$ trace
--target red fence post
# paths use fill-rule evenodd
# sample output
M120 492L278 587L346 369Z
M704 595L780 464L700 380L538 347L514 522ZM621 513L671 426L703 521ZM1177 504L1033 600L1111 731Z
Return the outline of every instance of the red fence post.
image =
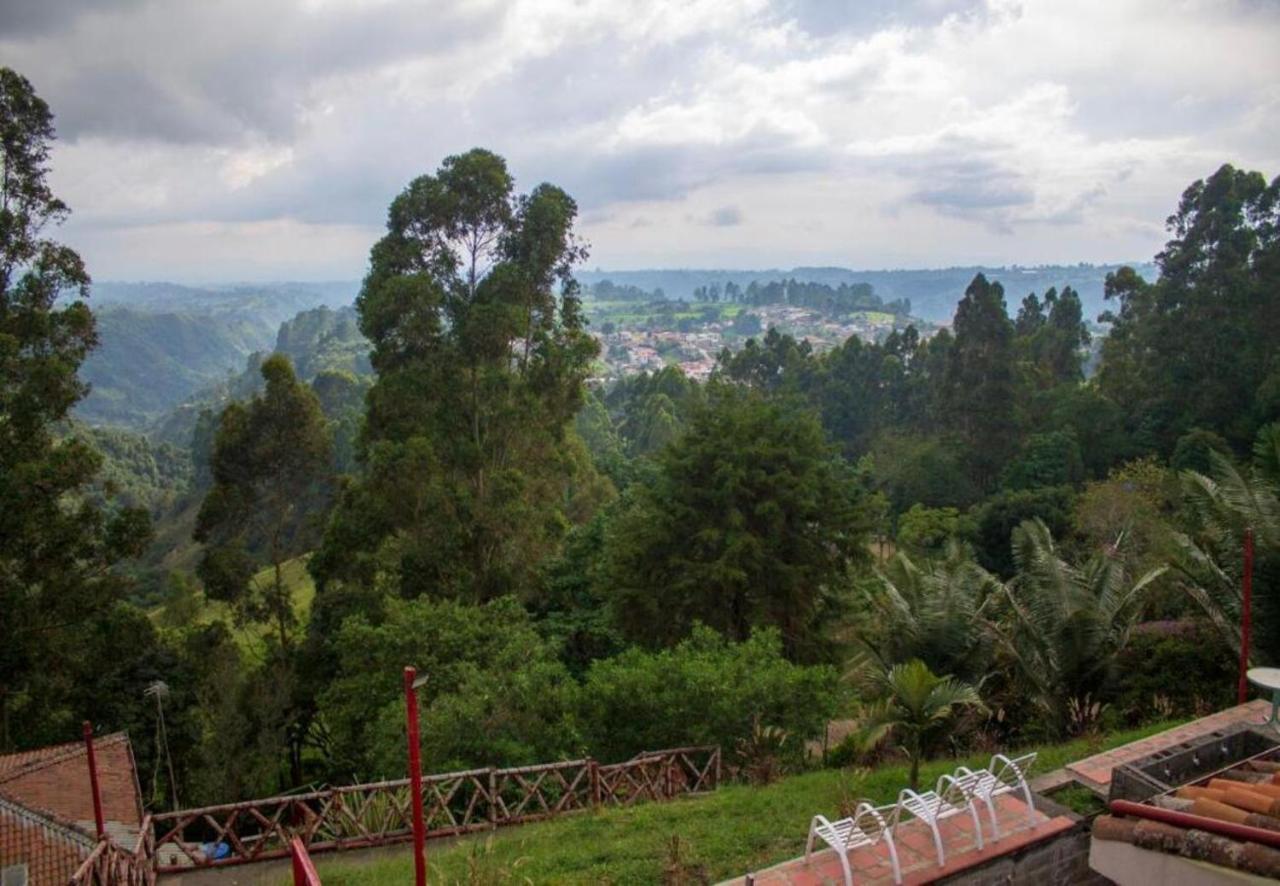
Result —
M106 834L96 763L96 759L93 738L93 729L90 721L86 720L82 724L83 737L85 741L97 837L101 840Z
M321 886L321 881L307 850L301 839L296 836L291 839L290 847L292 860L293 886Z
M1241 645L1238 682L1238 704L1244 704L1247 699L1247 677L1251 632L1251 606L1254 547L1253 531L1247 528L1244 537L1243 563Z
M423 815L418 707L416 693L416 669L407 665L404 670L404 686L408 734L411 798L411 806L413 815L415 886L425 886L426 882L425 825Z

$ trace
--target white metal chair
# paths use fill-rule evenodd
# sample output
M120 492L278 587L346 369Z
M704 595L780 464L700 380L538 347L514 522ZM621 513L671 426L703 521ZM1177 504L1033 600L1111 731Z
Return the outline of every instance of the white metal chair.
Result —
M994 839L1001 839L995 807L995 798L1003 794L1021 793L1027 806L1029 826L1034 827L1036 823L1034 803L1026 776L1035 761L1037 754L1033 752L1013 759L1001 754L993 755L988 768L972 771L962 766L956 771L955 782L971 799L983 801L988 809Z
M872 846L883 840L887 847L892 868L894 882L898 884L902 882L900 866L892 832L885 819L885 814L896 815L896 806L886 806L878 809L865 802L857 806L852 817L831 822L821 815L815 815L812 821L805 852L805 860L808 861L813 848L815 837L819 837L837 852L841 862L846 886L852 886L853 878L848 856L850 850Z
M918 793L908 788L900 792L895 816L890 825L895 831L900 822L902 813L907 813L925 823L932 833L938 859L939 866L945 865L945 853L938 823L953 816L969 812L973 821L977 847L980 851L983 847L981 828L975 807L970 796L960 788L954 777L944 774L939 780L934 790L923 793Z

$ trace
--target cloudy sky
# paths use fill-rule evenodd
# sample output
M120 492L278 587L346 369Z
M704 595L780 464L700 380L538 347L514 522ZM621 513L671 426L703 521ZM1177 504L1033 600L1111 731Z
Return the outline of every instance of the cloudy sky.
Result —
M593 267L780 267L820 263L864 268L1149 259L1164 239L1163 223L1184 186L1226 162L1280 175L1280 4L1272 0L914 0L135 0L0 0L0 61L27 75L55 112L59 135L52 182L75 213L60 235L81 251L98 279L250 280L355 278L361 275L390 199L411 177L435 169L443 157L480 144L507 156L522 189L549 179L578 198Z

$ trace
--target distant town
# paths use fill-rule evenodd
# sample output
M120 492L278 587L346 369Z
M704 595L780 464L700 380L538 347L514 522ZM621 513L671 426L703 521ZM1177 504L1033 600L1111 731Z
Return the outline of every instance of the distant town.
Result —
M926 334L937 327L909 315L910 302L898 301L885 304L865 285L833 287L787 280L740 289L730 284L723 291L716 287L698 289L692 301L667 299L660 289L653 292L617 286L607 280L586 289L584 304L594 336L601 342L601 354L592 381L603 382L677 365L687 377L701 381L709 377L722 350L737 351L750 337L758 337L771 328L809 342L818 353L840 345L853 335L868 341L880 341L894 329L913 323Z

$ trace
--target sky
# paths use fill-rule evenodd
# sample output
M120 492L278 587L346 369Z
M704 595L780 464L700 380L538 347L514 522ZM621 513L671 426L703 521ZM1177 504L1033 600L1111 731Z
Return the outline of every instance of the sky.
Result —
M690 267L764 268L818 265L876 268L1149 260L1167 238L1164 223L1185 187L1225 163L1280 175L1280 2L1147 0L511 0L0 0L0 62L26 75L56 115L51 184L74 212L57 236L81 252L95 278L190 282L351 279L361 277L391 200L414 176L434 172L444 157L481 145L506 157L522 191L549 180L576 197L591 268Z

